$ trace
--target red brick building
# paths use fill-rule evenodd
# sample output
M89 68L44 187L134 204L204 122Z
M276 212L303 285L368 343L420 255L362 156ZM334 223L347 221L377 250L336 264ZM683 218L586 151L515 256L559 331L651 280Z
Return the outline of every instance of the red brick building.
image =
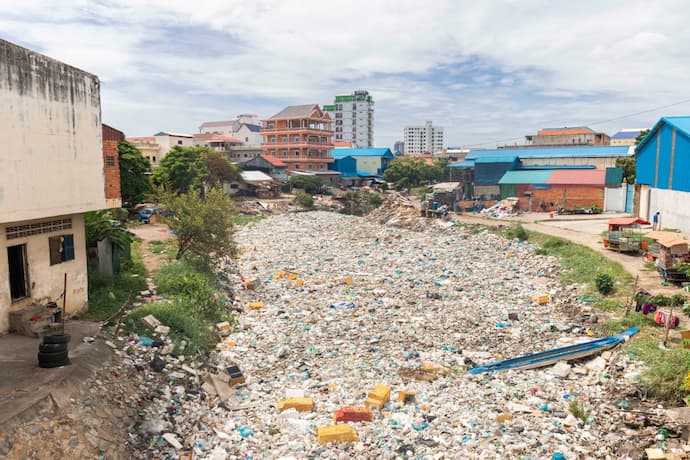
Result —
M121 207L121 195L120 174L118 152L118 146L119 142L125 139L124 133L105 124L102 124L103 159L105 180L105 195L107 204L107 208L117 208Z
M324 172L328 170L328 164L334 161L330 153L333 148L332 140L334 133L330 116L322 111L316 103L306 105L290 106L264 121L261 131L262 139L261 147L263 154L278 158L287 165L287 171L303 171Z

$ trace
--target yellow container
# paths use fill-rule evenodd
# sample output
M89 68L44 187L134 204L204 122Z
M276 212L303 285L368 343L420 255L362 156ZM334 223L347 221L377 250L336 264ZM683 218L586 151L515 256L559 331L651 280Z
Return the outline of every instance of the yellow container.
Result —
M345 279L344 277L344 283L349 286L352 286L353 284L353 282L351 278L350 277L346 277Z
M275 273L273 277L276 280L278 280L284 277L286 272L280 271L276 273Z
M360 440L355 429L351 426L347 424L340 424L336 425L317 427L318 444L324 444L330 442L356 442Z
M380 410L384 405L384 404L390 400L391 388L387 386L378 384L373 390L372 389L369 393L365 404L368 406L375 406Z
M253 302L249 303L249 308L252 310L259 310L263 308L264 304L261 302Z
M296 280L298 276L298 274L296 273L288 273L287 278L288 276L288 280Z
M309 412L313 410L313 398L309 397L305 397L301 398L288 398L284 399L278 403L278 410L281 411L293 408L300 412Z
M532 302L536 302L540 305L548 304L549 300L549 295L545 294L532 294L531 296L531 300Z
M399 391L398 394L397 400L402 403L404 404L409 403L411 403L415 401L415 392L411 391L405 391Z

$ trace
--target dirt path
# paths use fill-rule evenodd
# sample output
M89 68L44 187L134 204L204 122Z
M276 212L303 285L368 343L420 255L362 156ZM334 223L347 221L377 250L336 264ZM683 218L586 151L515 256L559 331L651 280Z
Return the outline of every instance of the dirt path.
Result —
M134 234L142 240L141 248L142 252L144 266L149 277L162 265L167 261L163 254L156 254L151 252L149 248L149 242L157 240L162 241L175 237L170 233L168 225L161 223L152 223L150 224L144 224L130 229Z

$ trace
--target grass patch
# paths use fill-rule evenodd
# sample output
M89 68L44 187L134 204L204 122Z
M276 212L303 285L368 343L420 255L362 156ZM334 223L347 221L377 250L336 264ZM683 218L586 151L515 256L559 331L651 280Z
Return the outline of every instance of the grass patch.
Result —
M98 273L89 273L88 280L88 310L79 315L79 320L96 321L103 321L117 313L126 300L130 292L134 295L147 288L145 271L140 247L141 241L137 240L131 245L131 260L121 262L120 272L114 276Z
M643 384L647 387L649 395L676 405L681 403L687 394L689 389L685 387L684 379L690 370L690 350L679 348L672 348L668 350L661 350L658 345L659 339L652 337L628 341L624 346L624 350L647 364L647 368L643 372L641 376Z
M422 186L418 187L414 187L410 188L409 193L409 195L411 195L419 197L420 199L424 199L426 194L432 192L433 190L432 188L425 186Z
M160 240L154 240L150 241L148 247L149 251L155 254L160 254L164 255L166 259L170 260L174 259L177 252L177 243L175 238L170 238L162 241Z
M135 310L126 317L123 323L125 329L144 336L152 336L152 331L141 323L141 318L150 314L155 316L163 324L171 328L169 336L176 345L176 349L179 353L179 344L184 339L188 344L183 353L190 355L211 350L214 345L213 334L209 324L202 318L190 314L191 306L188 299L180 298L175 298L168 301L163 301L143 306Z
M259 215L253 215L237 214L233 216L232 221L234 225L243 225L260 221L266 218L265 216Z
M602 311L610 312L623 311L624 307L624 303L617 299L604 299L599 301L595 304L597 308Z
M631 312L630 314L619 319L612 319L604 322L599 325L600 329L609 334L617 334L629 328L634 327L641 329L647 326L656 326L652 318L637 312Z
M656 267L655 263L647 261L647 262L644 263L644 269L646 270L653 271L657 271L657 267Z
M611 276L615 282L615 289L622 294L629 294L629 285L632 281L632 276L618 263L611 261L604 256L589 248L569 241L565 239L548 235L538 232L529 232L530 241L537 244L539 247L538 254L556 256L565 269L561 275L561 282L565 285L577 283L587 284L589 292L596 292L595 279L596 275L603 274ZM626 286L624 290L620 288Z
M590 412L585 406L583 402L578 399L580 398L572 397L569 402L569 410L572 415L579 419L583 422L587 422L588 418L589 418Z

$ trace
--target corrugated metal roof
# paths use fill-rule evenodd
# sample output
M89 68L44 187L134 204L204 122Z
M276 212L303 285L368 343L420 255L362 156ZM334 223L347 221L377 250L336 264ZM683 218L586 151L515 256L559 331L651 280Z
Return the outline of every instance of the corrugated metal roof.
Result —
M638 130L622 130L616 133L612 136L611 137L612 140L625 139L635 139L639 134L642 130Z
M551 175L547 181L548 184L557 185L591 185L604 186L606 170L594 170L553 170Z
M511 163L515 162L519 157L515 155L503 155L505 156L480 157L475 160L475 164L486 163Z
M562 128L545 128L538 131L538 136L566 135L587 134L595 133L592 129L587 127L564 127Z
M447 168L474 168L475 164L475 160L465 160L460 162L448 164Z
M241 171L241 177L247 182L255 182L270 181L274 180L271 177L260 171Z
M513 170L511 171L507 171L498 182L498 184L503 185L516 184L514 185L523 184L546 184L553 171L551 170Z
M518 148L511 148L509 153L517 156L521 159L540 158L569 158L578 157L582 158L595 157L607 157L630 156L629 146L568 146L566 147L550 147L540 148L536 147ZM468 160L475 160L482 157L487 157L504 156L508 154L506 149L494 149L490 150L470 150L465 159Z
M270 155L263 154L259 156L274 167L283 168L287 167L286 163L283 162L277 158Z
M690 139L690 116L674 116L672 117L663 117L657 121L657 123L652 127L644 138L635 149L635 152L639 152L642 147L648 140L652 138L664 122L674 127L682 134L686 137Z
M382 157L395 158L389 148L338 148L332 150L331 154L335 159L342 158L349 156L356 157Z

